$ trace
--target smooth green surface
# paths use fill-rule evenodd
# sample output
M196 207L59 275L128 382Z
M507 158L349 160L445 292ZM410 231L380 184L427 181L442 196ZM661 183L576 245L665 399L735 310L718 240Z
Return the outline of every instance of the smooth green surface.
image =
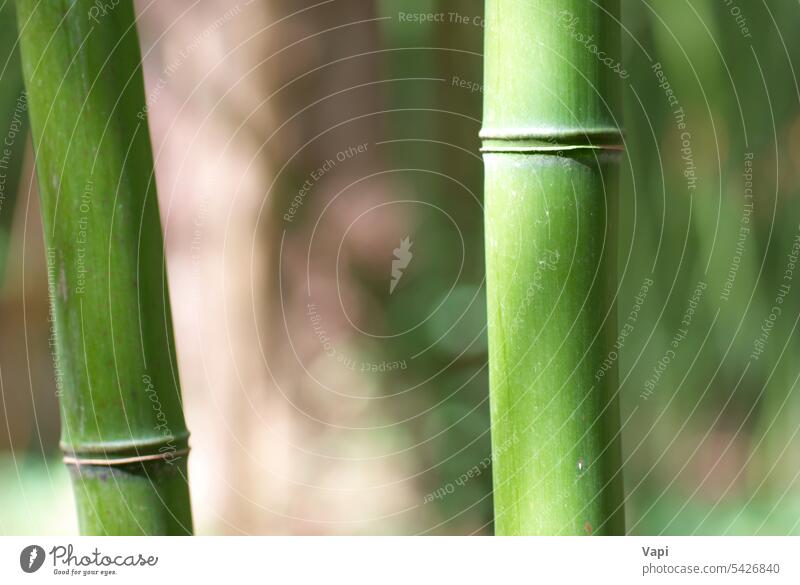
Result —
M5 2L0 9L0 286L5 276L9 242L15 206L24 160L25 145L27 140L27 102L24 90L17 38L15 12L13 2Z
M604 108L616 100L612 87L620 80L557 22L567 10L579 33L602 40L610 54L618 41L615 23L595 3L546 0L487 1L484 121L486 252L495 526L496 534L619 534L625 530L620 464L619 413L614 395L617 379L614 365L605 371L601 366L611 350L617 324L611 300L615 278L618 153L589 146L620 141L613 131L613 113ZM613 1L599 4L612 13L619 12ZM564 149L542 148L541 142L560 144Z
M615 317L609 310L608 285L614 258L604 236L607 215L604 181L613 181L613 163L597 164L592 155L570 159L549 155L485 154L486 180L489 188L486 204L488 308L494 473L495 526L497 534L563 534L614 533L623 529L619 474L619 445L608 441L618 427L618 407L611 399L616 380L613 370L595 379L609 348L608 332L614 329Z
M79 472L76 466L69 467L77 505L78 521L84 532L103 535L139 534L152 535L176 535L185 534L190 526L184 507L187 501L186 486L186 463L184 458L173 463L151 463L145 468L141 464L117 466L82 466Z
M543 138L587 132L616 132L620 123L618 111L619 80L592 50L595 45L604 58L620 63L618 22L609 15L619 15L618 2L602 0L486 0L484 92L486 107L484 111L482 135L487 136L530 134Z
M163 246L146 117L139 49L131 1L122 1L97 24L87 16L94 3L88 0L40 2L36 0L17 1L23 61L40 188L50 284L56 319L57 348L56 379L61 398L63 450L69 455L99 459L178 452L186 447L187 435L182 413L164 265ZM164 463L150 462L99 474L91 465L74 470L73 478L83 534L122 534L189 533L192 527L183 454L177 456L169 473L163 473Z

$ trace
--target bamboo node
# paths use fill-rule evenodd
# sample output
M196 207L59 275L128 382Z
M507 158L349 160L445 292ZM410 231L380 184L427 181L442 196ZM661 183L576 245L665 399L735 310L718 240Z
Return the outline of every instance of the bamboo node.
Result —
M484 128L480 133L482 144L481 152L547 154L573 153L577 151L588 151L617 153L624 151L624 135L621 130L616 128L580 129L558 129L544 128L522 129L498 129Z
M178 457L189 453L189 448L173 451L167 451L162 453L152 454L145 454L126 457L106 458L94 457L85 457L74 455L64 455L63 460L64 464L79 466L83 465L98 466L104 466L127 465L160 460L170 462Z

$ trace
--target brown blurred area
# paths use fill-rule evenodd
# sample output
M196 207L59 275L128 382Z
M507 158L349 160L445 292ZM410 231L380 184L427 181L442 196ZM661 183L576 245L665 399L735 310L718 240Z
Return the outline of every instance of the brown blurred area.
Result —
M387 180L379 178L354 183L381 168L373 144L380 136L379 42L375 10L370 2L291 2L249 3L228 1L211 3L175 2L138 3L147 87L165 87L149 105L159 190L165 227L174 312L188 424L192 432L191 476L197 521L202 531L247 534L375 532L374 521L412 506L416 488L401 457L384 458L381 449L351 440L355 428L372 426L378 418L372 403L362 399L358 373L336 371L337 362L321 358L323 349L308 322L306 288L310 286L329 335L341 340L349 326L337 304L340 297L360 306L358 286L346 269L337 274L337 267L360 262L359 251L373 251L391 226L360 221L351 231L351 241L337 251L341 235L355 215L386 200ZM339 163L315 184L302 213L318 216L329 203L319 230L309 221L289 230L281 217L307 174L349 147L368 143L356 162ZM381 530L407 530L409 526L387 524L384 519ZM363 326L364 312L349 317Z

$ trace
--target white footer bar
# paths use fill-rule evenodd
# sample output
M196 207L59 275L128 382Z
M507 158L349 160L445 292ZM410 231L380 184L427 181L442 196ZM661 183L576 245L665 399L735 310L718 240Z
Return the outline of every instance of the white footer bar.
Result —
M222 581L226 585L253 582L280 583L400 585L454 584L508 585L520 583L741 583L800 583L800 537L617 537L613 538L383 537L319 537L72 538L0 537L0 583L97 582L120 584L169 583L176 585Z

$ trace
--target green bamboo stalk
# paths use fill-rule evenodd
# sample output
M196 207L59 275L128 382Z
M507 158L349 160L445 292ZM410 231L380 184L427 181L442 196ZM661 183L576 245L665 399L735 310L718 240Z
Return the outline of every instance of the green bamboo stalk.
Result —
M24 88L17 40L15 11L13 2L5 2L0 7L0 287L4 281L13 216L23 167L25 146L27 138L27 104Z
M486 0L484 125L482 133L485 167L487 287L495 518L496 534L616 534L624 531L615 368L603 368L617 331L612 299L616 249L614 245L620 135L618 111L619 77L626 75L619 64L618 0Z
M192 528L186 469L187 433L182 413L164 262L163 244L148 131L140 56L132 0L123 0L100 14L93 0L17 0L22 56L41 197L52 307L55 314L57 360L55 365L62 417L62 446L71 474L82 534L189 534Z

